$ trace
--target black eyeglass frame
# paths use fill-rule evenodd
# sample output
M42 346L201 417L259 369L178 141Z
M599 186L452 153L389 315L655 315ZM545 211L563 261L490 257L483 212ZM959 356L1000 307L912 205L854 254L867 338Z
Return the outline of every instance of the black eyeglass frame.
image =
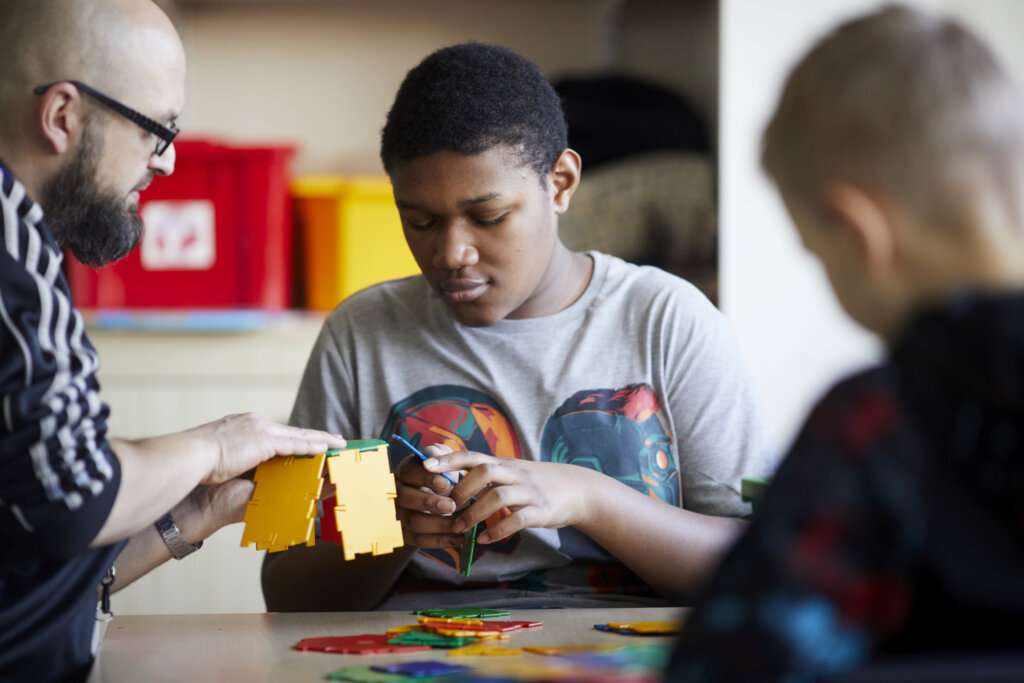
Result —
M176 127L163 125L107 95L81 82L73 80L65 80L38 86L32 92L37 95L42 95L50 88L59 83L64 82L72 84L79 90L137 125L158 138L155 150L155 155L160 156L170 146L180 131Z

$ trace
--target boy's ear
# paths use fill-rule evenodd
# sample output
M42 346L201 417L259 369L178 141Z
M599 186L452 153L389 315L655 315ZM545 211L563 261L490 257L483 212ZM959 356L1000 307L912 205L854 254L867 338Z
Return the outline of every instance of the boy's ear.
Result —
M581 169L581 158L573 149L565 148L557 159L550 174L550 179L553 185L553 197L556 213L561 214L568 210L570 198L580 183Z
M856 250L856 254L868 269L873 270L891 265L896 259L896 247L897 243L896 228L892 215L884 203L875 195L852 183L840 181L827 184L824 193L824 204L825 214L835 228L844 232Z

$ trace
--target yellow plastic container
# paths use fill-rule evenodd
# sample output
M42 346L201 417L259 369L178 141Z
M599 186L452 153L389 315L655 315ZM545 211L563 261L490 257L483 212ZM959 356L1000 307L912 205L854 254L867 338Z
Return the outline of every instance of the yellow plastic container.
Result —
M291 185L302 232L306 306L315 310L331 310L342 300L355 292L374 284L419 273L418 268L405 242L389 179L383 176L306 175L296 178Z

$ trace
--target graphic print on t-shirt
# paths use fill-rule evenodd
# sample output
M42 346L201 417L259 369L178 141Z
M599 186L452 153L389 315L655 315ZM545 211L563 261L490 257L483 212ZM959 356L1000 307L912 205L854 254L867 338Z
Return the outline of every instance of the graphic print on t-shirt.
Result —
M541 441L541 460L573 464L590 468L614 478L647 495L673 506L680 506L681 494L678 467L671 452L672 436L668 432L661 411L661 402L648 384L634 384L621 389L601 389L580 391L565 401L546 423Z
M442 443L456 450L467 450L504 458L522 459L522 449L518 438L506 413L495 399L476 389L455 385L439 385L422 389L393 405L380 438L387 440L393 432L404 438L420 451L427 446ZM476 557L487 551L510 555L520 543L520 536L516 534L500 542L477 547ZM457 549L420 549L423 553L455 570L459 554ZM392 471L398 466L397 458L392 451ZM493 516L487 522L496 522L500 517ZM495 514L501 516L505 509Z
M672 437L661 412L661 403L650 385L634 384L621 389L597 389L577 392L563 403L546 423L541 440L541 460L572 464L590 468L612 477L644 494L674 506L681 505L681 485L677 463L671 452ZM594 563L594 567L615 561L612 556L586 536L571 526L558 529L561 551L579 561Z

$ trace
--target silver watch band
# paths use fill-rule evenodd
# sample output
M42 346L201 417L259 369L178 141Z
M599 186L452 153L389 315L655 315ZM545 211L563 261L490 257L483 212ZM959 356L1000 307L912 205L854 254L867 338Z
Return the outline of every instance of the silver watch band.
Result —
M202 541L193 544L185 540L182 536L179 528L175 522L169 511L156 521L155 525L158 531L170 550L174 558L179 560L198 550L202 545Z

